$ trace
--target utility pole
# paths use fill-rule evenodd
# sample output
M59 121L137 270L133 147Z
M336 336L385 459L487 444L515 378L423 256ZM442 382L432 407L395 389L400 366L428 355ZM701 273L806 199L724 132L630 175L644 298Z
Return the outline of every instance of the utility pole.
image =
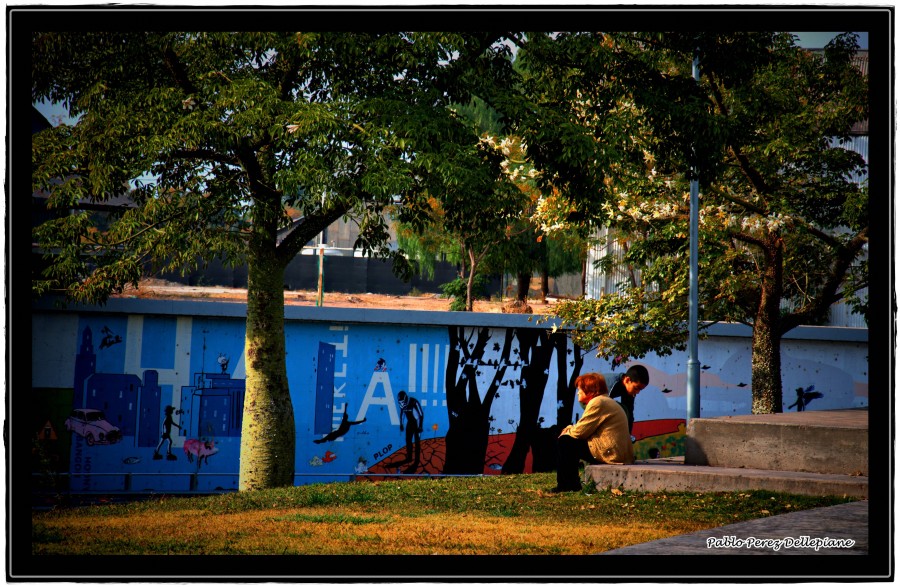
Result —
M698 169L695 152L695 156L692 162L690 188L690 262L689 327L689 337L687 371L687 424L691 419L700 417L700 375L698 353L698 321L699 317L698 304L698 242L699 220L699 192ZM695 82L699 83L699 48L695 50L692 67L692 72Z

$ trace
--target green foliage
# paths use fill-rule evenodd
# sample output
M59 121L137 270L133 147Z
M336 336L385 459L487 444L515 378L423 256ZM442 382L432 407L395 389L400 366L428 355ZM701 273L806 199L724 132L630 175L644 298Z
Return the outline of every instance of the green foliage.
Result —
M851 62L857 48L851 34L839 36L821 55L798 49L789 34L763 33L573 33L533 38L521 55L529 76L525 85L530 107L518 110L521 129L546 187L554 187L572 201L575 217L609 228L624 252L611 255L603 262L608 269L621 268L638 279L620 297L562 305L559 316L585 346L597 346L601 353L636 357L683 345L689 277L689 180L700 178L699 280L700 320L734 321L752 325L761 344L754 351L754 394L770 392L780 406L780 374L772 370L779 337L800 324L821 324L833 302L843 299L864 313L866 304L856 296L868 283L863 249L869 237L864 213L868 200L865 161L846 146L853 125L868 118L867 77ZM699 49L700 81L694 81L690 65Z
M346 215L359 221L361 232L357 245L366 252L397 257L385 246L388 235L382 212L399 196L409 203L422 191L422 179L454 176L453 164L444 161L441 142L463 130L447 108L451 100L465 100L479 84L491 84L495 53L482 54L490 44L487 35L402 33L93 33L83 35L35 32L33 38L32 98L65 103L79 122L43 131L33 141L33 187L50 195L49 208L60 211L60 218L35 232L54 267L33 286L38 293L61 288L78 301L101 301L145 273L192 269L217 257L232 264L243 263L255 245L250 227L265 228L265 239L274 239L273 229L288 226L287 206L301 213L291 236L280 242L277 255L283 265L331 221ZM91 217L65 214L80 202L100 202L126 194L136 207L104 230L97 230Z
M573 342L582 348L595 350L597 355L608 359L619 357L621 361L630 357L641 358L650 353L666 356L674 350L685 350L688 324L686 296L661 303L659 292L650 292L640 288L623 288L618 294L603 295L599 299L565 300L558 302L555 313L563 325L575 325L570 333ZM682 311L675 311L671 305L677 305ZM549 319L543 318L542 323Z
M453 281L441 285L442 297L451 299L449 309L452 311L466 311L468 306L468 298L467 293L468 285L468 281L462 278L458 278ZM476 274L473 279L472 294L472 300L479 299L488 299L487 288L488 280L483 274Z

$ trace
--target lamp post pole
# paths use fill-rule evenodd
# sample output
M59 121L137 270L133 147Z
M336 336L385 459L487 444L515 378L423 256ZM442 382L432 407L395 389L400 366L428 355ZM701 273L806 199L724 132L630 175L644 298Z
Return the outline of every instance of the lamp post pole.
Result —
M700 375L698 353L698 321L699 317L698 306L698 242L699 220L699 191L698 168L695 160L692 165L690 187L690 262L689 327L689 337L687 371L687 423L693 418L698 418L700 414ZM692 73L695 81L699 83L699 48L694 54Z

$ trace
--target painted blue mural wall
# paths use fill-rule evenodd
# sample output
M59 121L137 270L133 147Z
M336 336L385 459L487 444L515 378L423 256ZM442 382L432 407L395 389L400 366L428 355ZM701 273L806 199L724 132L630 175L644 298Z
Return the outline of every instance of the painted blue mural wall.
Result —
M629 364L614 367L517 315L447 313L288 307L286 313L287 368L296 425L296 484L350 479L355 475L529 472L552 469L552 444L559 428L581 415L569 382L582 372L623 372ZM43 460L68 476L71 491L211 491L236 489L245 380L243 303L173 302L116 299L101 308L58 309L37 302L32 311L32 397L27 406ZM782 343L785 411L868 407L868 343L865 329L801 328L790 334ZM666 357L650 356L638 361L650 370L651 382L635 401L636 452L640 459L654 449L662 456L683 454L687 355L677 352ZM701 417L748 414L751 406L749 328L717 325L701 344ZM484 439L470 432L483 422ZM803 393L809 402L796 402Z

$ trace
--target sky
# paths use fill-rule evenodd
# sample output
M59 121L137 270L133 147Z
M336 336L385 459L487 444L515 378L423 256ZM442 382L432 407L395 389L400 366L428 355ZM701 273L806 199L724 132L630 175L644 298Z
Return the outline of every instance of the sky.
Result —
M835 32L793 32L792 34L798 37L797 44L801 47L812 49L821 49L835 36L841 33ZM858 42L861 49L868 50L868 32L859 32Z

